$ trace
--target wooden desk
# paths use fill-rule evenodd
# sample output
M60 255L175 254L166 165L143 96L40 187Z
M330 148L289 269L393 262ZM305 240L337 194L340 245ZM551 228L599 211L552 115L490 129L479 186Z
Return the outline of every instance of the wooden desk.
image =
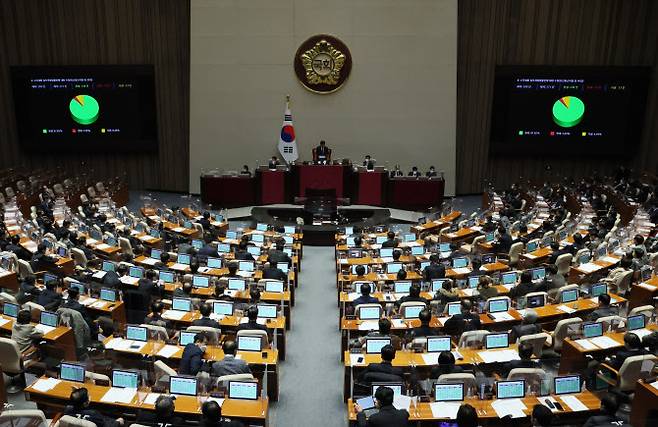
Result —
M573 420L578 419L582 421L600 409L600 399L588 390L574 395L587 407L587 411L572 411L568 405L562 400L560 396L553 396L556 400L560 401L565 411L559 412L561 419L568 418L573 424ZM466 398L463 403L467 403L474 407L477 411L480 423L486 425L500 425L501 421L492 406L493 400L480 400L476 398ZM436 426L439 419L434 418L431 410L430 403L419 403L415 406L412 404L409 411L410 415L409 419L419 426L429 425ZM522 399L527 409L523 411L529 418L535 405L540 403L540 398L533 396L529 396ZM356 413L351 399L347 402L348 418L351 426L356 426ZM441 419L447 421L447 418Z
M181 212L189 219L193 220L197 222L203 217L202 213L187 207L181 209ZM227 220L220 222L215 221L211 218L210 222L213 227L217 230L219 234L225 234L228 229L229 224ZM209 232L211 230L204 230Z
M371 281L369 282L385 281L390 282L398 280L397 278L397 274L383 274L371 272L363 276L358 276L354 274L341 275L340 274L338 278L339 282L347 282L351 283L357 281ZM406 281L422 280L422 276L418 272L414 271L408 271Z
M110 318L114 321L121 325L126 324L126 310L123 301L119 301L111 302L89 297L85 295L80 295L80 303L85 305L86 309L97 316L105 316ZM89 303L87 300L94 301Z
M278 401L279 393L279 378L278 361L279 353L277 349L267 349L259 352L238 351L237 356L249 364L254 375L263 384L263 378L267 370L267 379L268 397L273 401ZM112 348L107 350L121 356L128 361L135 360L135 356L156 358L162 360L170 366L177 369L181 360L184 348L183 346L167 344L161 341L149 340L141 349L137 351ZM214 362L222 360L225 357L221 345L208 345L202 359ZM177 347L177 352L170 356L164 356L158 353L166 347ZM103 341L106 346L111 345L112 341L118 338L107 338ZM223 336L219 341L222 342L229 337ZM261 356L263 352L266 353L266 357Z
M461 216L461 211L453 211L453 212L436 220L410 227L410 231L416 233L417 237L420 238L420 235L424 233L435 233L439 231L444 228L449 227L451 223Z
M655 426L655 418L651 420L648 419L650 414L656 417L656 411L658 407L658 389L651 384L647 384L640 380L637 383L636 387L630 415L630 422L635 427L648 427Z
M3 270L0 274L0 288L5 288L17 292L19 287L18 280L16 272Z
M31 385L25 388L26 398L36 403L39 408L51 416L57 412L61 412L68 403L71 392L75 388L79 388L82 384L68 381L60 381L54 388L46 392L35 390ZM268 398L260 398L255 401L226 399L222 406L222 415L232 418L236 418L251 424L266 426L268 422ZM148 389L141 393L137 393L129 404L101 402L101 399L110 387L95 385L91 383L83 385L88 389L91 406L120 416L124 412L134 413L137 409L153 410L155 406L144 403L143 399ZM176 412L186 417L199 418L201 414L200 408L202 403L202 398L191 396L177 396L176 403Z
M613 262L606 260L597 260L587 263L591 265L596 267L596 269L592 271L586 270L577 265L577 267L571 266L568 279L569 283L581 283L585 282L592 281L592 278L602 274L606 272L609 268L613 267L619 263L620 258L611 256L609 257L617 260Z
M443 233L440 237L441 241L446 242L466 242L471 241L477 236L483 234L479 229L471 228L462 228L454 232Z
M631 290L629 302L629 310L635 307L646 305L654 305L654 297L658 296L658 276L654 276L642 284L635 284L631 286Z
M43 335L43 339L51 344L62 352L62 355L65 360L77 360L74 334L71 328L64 326L60 326ZM7 337L11 336L14 319L4 315L0 315L0 318L8 321L0 327L0 332Z

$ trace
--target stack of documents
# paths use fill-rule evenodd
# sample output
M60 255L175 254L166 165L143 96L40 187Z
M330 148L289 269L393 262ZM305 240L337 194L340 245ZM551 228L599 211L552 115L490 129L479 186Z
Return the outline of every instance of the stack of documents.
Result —
M521 399L500 399L493 401L491 405L500 419L508 415L509 415L513 418L518 418L525 417L524 409L528 409L527 408Z

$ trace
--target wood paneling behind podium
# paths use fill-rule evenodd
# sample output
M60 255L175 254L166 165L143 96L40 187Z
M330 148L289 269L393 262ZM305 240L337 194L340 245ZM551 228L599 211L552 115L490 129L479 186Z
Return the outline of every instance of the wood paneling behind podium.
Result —
M457 194L482 192L484 180L492 179L498 185L507 185L519 177L540 178L544 175L543 166L550 160L537 158L509 159L489 158L488 154L495 65L523 64L532 65L635 65L654 66L641 142L638 150L630 164L640 170L656 171L658 160L658 3L654 0L459 0L457 135ZM550 159L554 173L571 176L587 176L595 170L607 172L619 164L619 160L580 159L576 160Z
M190 0L1 0L0 5L0 111L0 168L27 165L35 168L61 166L73 173L81 173L80 163L85 162L87 171L94 168L97 176L109 176L127 173L131 187L183 191L187 190L189 162L189 66ZM30 156L21 151L18 144L9 69L9 65L74 65L78 64L154 64L155 70L159 147L158 153L98 154L94 155L78 154L63 156L46 155Z

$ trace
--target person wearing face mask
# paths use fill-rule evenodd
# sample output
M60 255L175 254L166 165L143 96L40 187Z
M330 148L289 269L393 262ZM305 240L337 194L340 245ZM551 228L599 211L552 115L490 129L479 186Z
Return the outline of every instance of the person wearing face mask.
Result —
M430 178L435 177L437 177L437 173L434 166L430 166L429 171L426 172L426 177Z
M203 358L208 340L206 334L202 332L195 334L193 342L186 345L183 352L179 368L179 374L184 375L197 375L203 366Z

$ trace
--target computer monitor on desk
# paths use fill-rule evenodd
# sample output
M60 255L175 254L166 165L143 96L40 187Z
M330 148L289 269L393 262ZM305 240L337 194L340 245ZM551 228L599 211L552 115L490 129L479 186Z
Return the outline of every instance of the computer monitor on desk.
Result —
M464 401L465 391L464 383L448 383L442 384L438 383L434 385L434 400L437 402L441 402Z
M79 364L62 362L60 365L60 379L63 380L76 382L83 383L85 382L85 367Z
M387 274L397 274L402 268L403 270L403 264L399 262L392 262L387 264L386 263L387 270Z
M521 398L525 397L525 380L516 380L512 381L496 381L496 399Z
M371 385L371 392L373 396L374 396L378 388L383 387L387 387L393 390L394 394L394 398L405 394L404 384L397 382L373 382Z
M486 335L485 340L485 347L487 350L492 349L505 348L509 347L509 336L507 332L503 333L494 333Z
M127 370L114 369L112 372L112 386L114 387L136 389L139 384L139 376L138 372Z
M177 395L192 396L196 396L197 392L197 379L193 377L171 376L169 380L169 390L170 394Z
M573 302L578 300L578 289L568 289L562 291L560 300L563 303Z
M489 302L488 312L491 313L505 312L509 310L509 300L506 298L497 298L495 299L490 299Z
M391 338L366 338L366 354L380 354L383 347L391 344Z
M451 336L427 336L427 352L432 353L436 353L446 351L451 351Z
M581 379L579 375L571 375L569 376L559 376L554 378L554 393L557 395L580 393L581 389Z

